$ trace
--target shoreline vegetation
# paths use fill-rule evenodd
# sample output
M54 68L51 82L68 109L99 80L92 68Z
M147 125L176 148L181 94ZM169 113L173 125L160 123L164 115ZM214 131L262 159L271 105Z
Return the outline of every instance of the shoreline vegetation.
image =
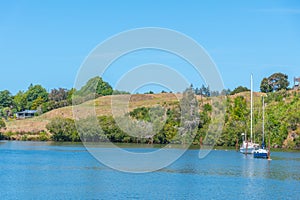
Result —
M233 91L227 90L219 92L210 91L208 87L195 88L191 86L182 93L163 92L155 94L150 91L144 94L132 94L122 91L114 91L110 85L99 77L95 77L87 82L80 90L54 89L48 94L40 85L30 86L26 92L20 92L13 97L8 91L0 91L0 98L0 140L74 142L78 142L82 139L86 142L110 142L127 144L164 145L169 144L176 145L188 143L199 148L204 138L207 145L215 144L214 148L235 149L236 142L241 143L241 132L249 134L250 130L250 93L248 88L240 86ZM288 88L288 84L280 79L287 79L287 77L276 74L262 80L261 87L261 92L254 92L254 138L256 142L261 141L262 113L261 109L262 105L261 97L265 96L266 107L265 122L266 139L270 138L272 148L300 150L300 90ZM112 115L112 109L111 105L112 97L126 98L130 95L129 106L129 112L123 115L137 122L152 123L165 122L160 127L156 135L140 137L129 135L118 127L116 120ZM194 117L200 118L197 122L193 132L182 133L179 129L182 117L181 106L196 99L194 103L197 110ZM220 137L214 138L213 133L207 133L213 117L213 108L223 106L213 101L212 98L218 98L225 107L224 125ZM101 127L101 131L94 126L89 118L83 114L82 118L75 123L73 112L79 112L81 108L89 108L95 105L97 120ZM16 119L15 114L25 109L37 109L36 117L20 120ZM266 84L277 78L281 84ZM165 118L153 119L153 113L157 116L165 116ZM79 122L80 126L83 131L77 131ZM97 84L96 93L92 86Z

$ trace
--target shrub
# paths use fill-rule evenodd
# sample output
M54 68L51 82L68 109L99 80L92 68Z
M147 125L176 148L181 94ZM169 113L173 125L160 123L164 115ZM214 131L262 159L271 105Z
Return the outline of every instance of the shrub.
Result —
M6 125L2 118L0 118L0 129L5 128L6 128Z
M80 138L78 134L76 129L74 120L65 118L56 118L52 120L51 121L46 127L52 134L51 139L55 141L70 141L75 142L80 141Z
M43 131L39 133L39 135L38 139L41 141L48 141L50 139L47 133Z

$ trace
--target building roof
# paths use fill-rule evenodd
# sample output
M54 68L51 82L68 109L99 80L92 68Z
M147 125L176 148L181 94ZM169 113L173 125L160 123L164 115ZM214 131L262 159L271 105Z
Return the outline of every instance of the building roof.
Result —
M25 111L17 112L17 114L26 114L24 113L30 114L34 114L38 111L34 110L23 110Z

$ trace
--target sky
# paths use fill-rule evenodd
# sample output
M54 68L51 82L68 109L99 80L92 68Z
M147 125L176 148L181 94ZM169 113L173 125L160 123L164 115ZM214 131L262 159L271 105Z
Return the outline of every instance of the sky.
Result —
M96 46L111 37L122 32L137 28L150 27L160 27L174 30L184 34L193 39L204 48L216 65L224 83L225 88L233 89L240 85L250 88L250 76L252 72L254 79L254 90L258 91L262 79L276 72L281 72L287 74L292 84L294 76L300 76L300 3L296 0L278 0L218 1L214 0L190 1L158 0L146 1L67 1L13 1L0 1L0 90L9 90L14 95L20 90L26 91L30 84L41 84L49 91L53 88L73 88L79 70L85 59ZM119 60L103 76L104 80L115 86L124 73L140 64L152 62L165 64L183 74L194 87L200 87L204 81L193 73L192 67L173 55L157 51L146 50L141 52L135 52ZM150 85L143 90L149 90Z

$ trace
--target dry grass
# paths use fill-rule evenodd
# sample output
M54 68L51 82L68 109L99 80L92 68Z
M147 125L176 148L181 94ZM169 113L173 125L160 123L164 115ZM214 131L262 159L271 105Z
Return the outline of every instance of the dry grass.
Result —
M142 106L149 107L157 105L171 105L176 103L181 96L180 94L162 93L164 94L144 94L126 95L106 96L98 98L99 99L89 101L77 106L72 107L72 106L65 107L53 110L44 114L40 116L28 119L22 120L11 120L6 123L7 127L5 132L38 132L44 130L46 131L46 126L52 119L57 117L70 118L74 118L73 113L74 112L76 116L79 115L84 118L90 114L90 112L96 112L97 116L101 116L105 115L107 116L112 115L112 100L114 105L118 106L118 101L121 106L124 100L129 100L128 108L127 112Z

